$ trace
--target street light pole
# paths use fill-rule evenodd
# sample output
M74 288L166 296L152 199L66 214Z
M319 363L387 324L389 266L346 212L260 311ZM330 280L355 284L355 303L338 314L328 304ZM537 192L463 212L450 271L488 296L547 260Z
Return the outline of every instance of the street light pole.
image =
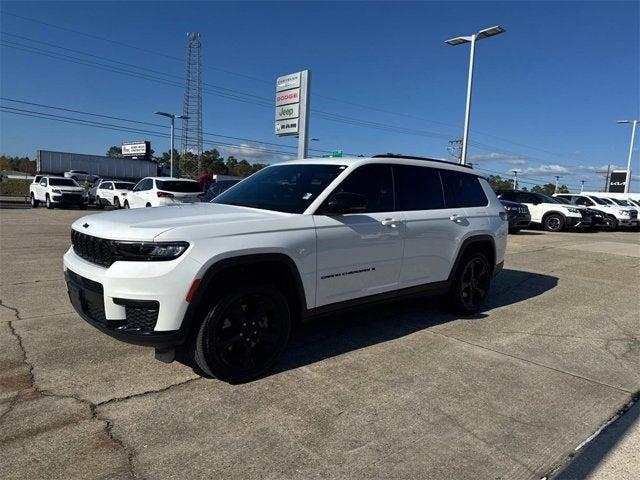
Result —
M170 177L173 178L173 173L174 151L174 140L175 120L176 118L183 119L189 119L189 117L184 115L177 115L172 113L162 112L155 112L156 114L170 118L171 123L170 124Z
M444 42L453 46L465 43L471 43L470 50L468 77L466 105L465 110L465 116L461 155L460 162L462 165L466 164L467 153L468 149L468 135L470 123L471 101L473 81L473 75L475 52L475 47L476 41L503 33L507 30L500 26L495 26L490 28L484 29L476 33L469 36L463 36L454 38Z
M514 179L513 184L514 182L513 190L517 190L517 179L518 171L516 170L512 170L512 171L514 174Z
M626 120L617 121L617 123L622 124L632 124L632 131L631 140L630 144L628 157L626 179L624 193L629 193L631 180L631 164L633 153L635 138L635 134L638 121L637 119L632 121Z
M558 184L560 176L557 175L555 176L556 180L554 193L558 193Z

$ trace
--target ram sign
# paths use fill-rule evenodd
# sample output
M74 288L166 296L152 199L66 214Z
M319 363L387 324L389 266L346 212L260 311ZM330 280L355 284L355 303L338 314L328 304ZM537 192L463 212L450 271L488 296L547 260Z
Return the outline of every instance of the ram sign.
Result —
M126 157L146 157L150 152L150 142L146 141L140 142L130 142L122 144L122 155Z

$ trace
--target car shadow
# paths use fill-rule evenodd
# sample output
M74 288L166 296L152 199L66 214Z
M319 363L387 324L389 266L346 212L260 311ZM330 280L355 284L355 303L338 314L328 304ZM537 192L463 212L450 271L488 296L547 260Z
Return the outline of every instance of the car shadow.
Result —
M494 279L491 291L482 312L472 316L461 317L448 311L444 297L436 297L399 300L382 305L363 307L328 316L318 317L303 323L294 331L288 348L270 375L309 365L328 358L412 334L412 333L462 318L480 320L489 316L492 309L519 303L542 294L556 287L558 281L557 277L529 272L505 269Z

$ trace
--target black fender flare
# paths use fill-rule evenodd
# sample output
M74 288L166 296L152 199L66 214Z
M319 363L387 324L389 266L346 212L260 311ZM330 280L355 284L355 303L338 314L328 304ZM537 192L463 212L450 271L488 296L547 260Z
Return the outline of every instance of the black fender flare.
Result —
M296 289L296 294L300 307L299 315L303 315L307 308L306 296L303 283L299 272L297 266L292 258L285 254L281 253L264 253L260 254L255 254L241 255L222 259L212 264L203 275L184 316L180 329L180 333L181 343L184 343L187 339L204 295L218 273L228 268L251 265L266 262L272 262L279 263L287 267L292 276Z
M458 250L455 261L450 272L447 282L450 285L462 259L465 251L468 247L474 244L488 242L492 245L493 251L493 260L491 268L493 274L499 267L495 264L496 258L496 254L495 239L490 235L484 234L482 235L477 235L469 237L463 241Z

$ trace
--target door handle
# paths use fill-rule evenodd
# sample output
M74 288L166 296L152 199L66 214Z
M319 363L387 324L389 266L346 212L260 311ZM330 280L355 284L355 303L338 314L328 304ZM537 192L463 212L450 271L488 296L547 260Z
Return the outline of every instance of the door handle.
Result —
M398 220L392 218L389 218L382 220L381 223L383 226L389 226L392 228L396 228L399 222Z
M460 223L466 219L466 217L457 214L453 214L448 218L452 221L456 223Z

